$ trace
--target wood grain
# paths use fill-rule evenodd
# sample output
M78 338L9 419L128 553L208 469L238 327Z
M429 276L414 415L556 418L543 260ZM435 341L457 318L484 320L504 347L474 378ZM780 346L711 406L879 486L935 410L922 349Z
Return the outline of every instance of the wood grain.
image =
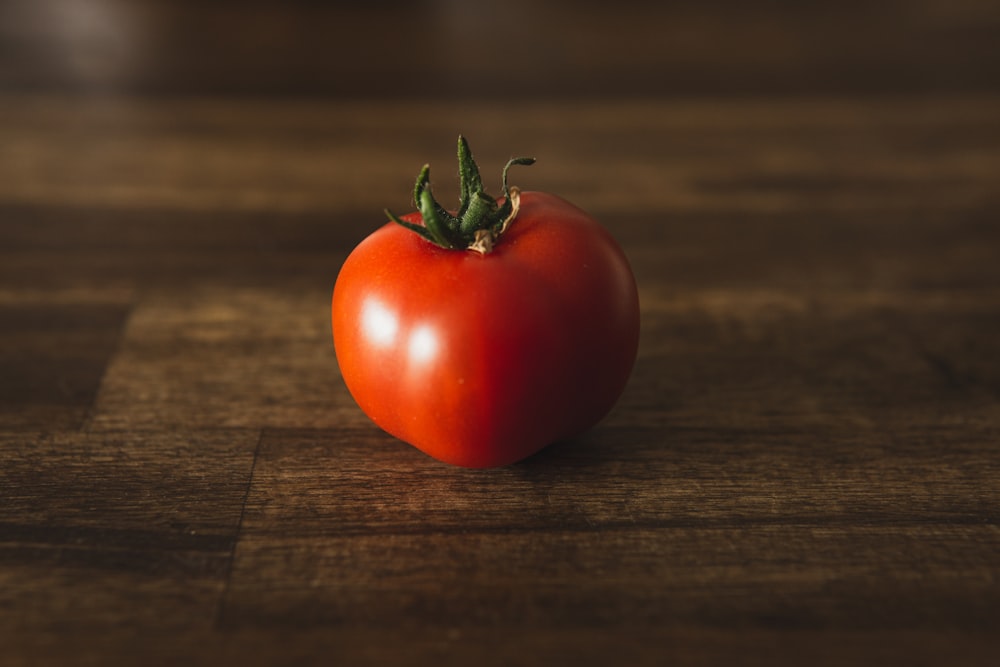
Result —
M724 214L799 215L879 213L931 214L934 210L983 212L997 197L993 174L1000 166L999 97L990 95L871 97L862 104L844 98L794 98L775 108L765 97L663 101L600 99L587 103L526 101L448 103L415 99L399 105L359 100L264 100L252 103L211 99L76 98L58 95L8 97L0 108L0 132L8 157L0 166L0 200L37 206L61 205L79 211L114 209L252 213L263 234L284 214L351 214L358 233L382 221L382 207L408 208L413 181L423 164L431 164L434 187L443 202L458 201L454 151L458 133L468 136L490 188L499 187L499 170L512 153L539 157L537 165L510 174L523 187L556 191L602 218L626 214L646 216ZM853 218L856 224L878 224L882 215Z
M0 643L3 665L556 664L993 665L1000 650L1000 106L997 11L983 2L787 3L752 10L727 0L686 8L638 2L608 10L602 3L545 4L512 3L381 3L347 8L314 3L69 2L13 0L0 6ZM597 429L500 470L470 471L442 465L376 429L355 406L339 375L330 335L329 298L339 267L353 246L383 221L382 207L406 210L415 174L429 161L439 198L455 199L454 143L459 131L469 136L488 185L511 154L536 156L537 165L511 173L520 187L557 192L594 214L622 244L639 282L642 319L639 359L622 399ZM488 22L494 28L471 46L469 35Z
M592 433L585 441L556 446L522 465L491 472L456 472L390 440L370 433L266 431L259 454L222 625L321 624L404 627L444 618L454 627L667 627L680 624L716 628L744 624L766 627L858 629L868 627L994 627L989 613L1000 601L993 576L1000 539L995 528L1000 472L995 456L982 450L994 433L954 443L940 437L928 442L909 434L862 435L852 428L816 436L659 429L647 431L606 428ZM913 477L926 480L927 488L914 489ZM962 568L950 569L960 553Z
M8 97L8 136L22 147L0 170L11 176L0 193L5 363L18 373L5 375L2 537L6 627L18 628L16 660L107 662L155 661L281 663L291 636L301 661L467 662L489 658L526 665L570 650L581 664L606 664L629 641L636 664L657 664L665 657L712 663L751 650L765 662L897 660L988 664L996 649L1000 411L1000 275L992 168L1000 159L994 99L966 97L911 104L904 123L899 101L813 101L575 106L575 133L551 122L564 108L547 102L523 108L525 134L567 163L520 174L585 201L621 240L641 286L643 330L636 372L619 405L597 430L506 469L474 472L449 468L376 430L354 406L338 375L329 333L329 294L340 262L377 219L378 187L346 195L299 176L294 203L274 176L302 155L289 132L300 123L319 138L314 167L332 180L377 181L391 170L405 192L410 176L376 146L399 119L321 102L266 103L94 101L70 116L49 97ZM622 140L602 153L631 197L594 185L574 160L601 162L601 143L572 138L596 129ZM503 115L475 105L466 111L494 153ZM97 162L54 159L67 130ZM349 145L323 131L329 118L356 129ZM414 161L435 130L402 148ZM121 141L112 158L100 158L105 141ZM427 105L432 117L447 119L447 106ZM266 160L245 160L264 144ZM132 138L115 140L127 120ZM33 171L15 168L32 155Z
M0 514L0 623L7 639L21 632L54 637L67 628L95 633L126 628L186 629L211 627L216 617L219 596L225 585L257 440L254 431L202 431L183 433L137 432L99 434L74 432L3 434L0 438L0 488L4 491Z

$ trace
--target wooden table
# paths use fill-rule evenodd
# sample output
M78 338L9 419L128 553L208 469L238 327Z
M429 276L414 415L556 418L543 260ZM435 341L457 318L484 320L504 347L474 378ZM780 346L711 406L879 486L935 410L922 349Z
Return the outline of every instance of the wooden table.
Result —
M997 14L984 3L923 3L845 9L832 3L758 14L729 1L689 10L637 3L612 14L595 3L573 4L575 23L560 31L567 2L530 8L435 2L347 9L312 4L91 3L89 12L68 3L15 1L0 10L0 370L0 663L5 665L554 664L994 664L1000 649L1000 109ZM340 264L354 245L382 222L382 207L407 211L412 179L430 161L441 200L457 197L453 149L459 131L469 136L490 188L512 153L539 158L515 175L522 188L555 191L596 215L623 245L641 288L642 336L635 372L616 409L594 431L511 467L477 472L445 466L377 430L354 405L338 373L330 334L329 298Z

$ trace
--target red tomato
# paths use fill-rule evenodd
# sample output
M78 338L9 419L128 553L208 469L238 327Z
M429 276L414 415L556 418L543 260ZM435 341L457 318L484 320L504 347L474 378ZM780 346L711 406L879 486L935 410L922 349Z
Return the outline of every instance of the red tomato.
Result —
M626 257L609 233L582 210L553 195L537 192L509 193L521 201L516 217L488 252L444 248L392 221L366 238L348 257L337 279L332 302L333 338L344 382L363 411L382 429L440 460L467 467L493 467L515 462L558 440L571 437L592 427L609 412L624 388L636 356L639 328L638 291ZM401 221L422 227L425 216L414 212Z

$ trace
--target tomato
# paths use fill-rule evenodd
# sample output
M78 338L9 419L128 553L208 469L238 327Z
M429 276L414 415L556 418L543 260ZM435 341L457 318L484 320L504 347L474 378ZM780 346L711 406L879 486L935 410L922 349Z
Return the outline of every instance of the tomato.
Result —
M415 198L422 211L393 219L361 242L345 262L337 278L332 298L332 325L336 355L346 387L363 411L383 430L442 461L468 467L491 467L515 463L557 440L570 438L594 426L610 411L624 389L636 357L639 332L639 308L636 284L626 257L611 235L585 212L555 195L507 189L506 170L513 164L531 164L527 159L512 160L504 170L504 198L485 197L467 144L459 138L459 155L463 186L459 216L443 211L430 194L427 166L418 178ZM478 206L486 212L476 228L464 224L462 214Z

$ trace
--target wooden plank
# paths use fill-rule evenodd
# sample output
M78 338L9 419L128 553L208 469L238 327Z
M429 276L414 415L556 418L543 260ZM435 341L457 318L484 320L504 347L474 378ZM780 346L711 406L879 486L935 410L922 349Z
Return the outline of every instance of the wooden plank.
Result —
M627 431L601 428L582 443L565 443L518 466L488 472L455 470L370 431L267 432L262 442L222 621L224 627L325 624L388 627L748 627L797 629L995 628L1000 589L996 586L1000 492L1000 466L989 448L997 431L929 438L923 432L859 434L854 427L821 434L676 430Z
M692 224L674 224L651 235L668 250L656 254L641 246L643 220L626 220L624 239L643 289L644 335L635 379L613 419L699 423L724 418L739 424L795 414L815 420L880 420L905 414L915 403L927 410L988 418L997 392L996 355L991 354L998 326L1000 272L991 261L996 228L936 213L908 223L885 216L881 232L855 222L852 217L827 216L821 229L802 230L795 217L777 216L742 234L728 234L724 218L707 216ZM106 267L102 281L169 284L186 292L155 291L134 316L120 359L107 379L98 419L104 426L180 423L192 416L209 426L222 414L233 424L324 426L359 417L336 377L326 315L334 259L338 242L327 240L314 253L298 245L315 221L289 225L268 235L283 249L281 262L261 265L253 244L197 253L186 250L186 230L205 224L198 215L180 218L177 235L166 232L167 225L151 222L151 240L122 241L119 267ZM4 348L23 372L5 375L11 396L23 391L25 382L59 384L54 372L70 372L97 320L70 299L95 300L85 290L35 293L34 300L57 299L57 311L87 318L82 328L56 316L47 337L25 329ZM112 349L110 331L91 366L91 392ZM6 402L8 420L41 423L26 411L24 400ZM222 226L219 236L203 232L192 243L221 246L229 230ZM79 221L71 215L64 224L44 222L55 238ZM28 351L38 344L54 365L39 365ZM77 425L93 394L71 409L70 421ZM106 229L123 230L131 219L124 215ZM206 288L207 283L242 283L240 288ZM183 276L169 258L184 255ZM119 291L105 299L127 301L131 293ZM910 239L893 242L903 228ZM964 288L970 281L979 286L974 294ZM17 324L12 314L5 321L9 330ZM74 340L64 345L48 346L55 340ZM142 414L127 415L126 405ZM89 263L77 269L87 276Z
M119 353L108 367L89 427L96 429L255 427L274 425L340 426L365 420L341 382L333 348L329 311L333 276L329 285L321 289L261 289L205 286L182 292L171 290L149 291L130 319Z
M871 293L808 291L800 295L762 290L687 290L670 294L645 294L643 334L635 376L608 423L616 425L726 426L736 428L827 428L845 420L858 427L909 425L917 414L926 425L956 423L962 418L988 424L997 417L996 397L1000 391L1000 370L991 351L1000 329L995 298L962 303L951 298L955 290ZM93 414L92 428L138 428L188 425L337 427L367 423L339 380L329 328L327 291L206 288L180 294L170 290L151 295L133 314L118 355L108 369Z
M126 632L93 634L63 633L43 637L19 635L8 643L8 665L64 664L68 655L73 665L196 665L241 664L249 667L280 664L321 665L337 664L422 666L427 664L460 666L471 664L526 666L568 663L596 667L624 661L631 665L655 667L663 664L712 665L737 661L742 665L762 666L807 664L838 666L846 664L877 665L901 662L919 667L933 667L954 662L973 667L990 667L995 663L996 641L986 633L964 634L957 640L954 633L929 630L896 630L879 632L800 629L794 633L762 629L733 628L713 631L695 628L665 629L587 628L585 632L550 628L430 629L411 630L347 627L325 627L300 630L259 628L212 633L193 632L182 635Z
M500 168L513 153L539 157L537 165L511 173L519 186L558 193L600 216L714 211L732 215L841 211L877 220L883 212L940 209L978 210L997 203L993 174L1000 170L1000 100L994 95L960 97L847 100L818 97L776 105L766 99L591 102L564 105L541 101L447 103L428 101L387 105L369 102L178 100L75 98L55 96L9 96L0 107L0 137L7 157L0 161L0 202L97 208L351 213L365 226L382 222L382 208L408 209L413 180L422 165L430 162L441 201L457 201L454 144L458 132L468 135L491 190L498 187Z
M133 432L108 434L52 433L0 433L0 621L6 641L14 632L57 632L69 626L99 633L113 628L138 627L166 629L209 628L214 622L227 576L257 441L257 432L216 430L192 432Z
M987 445L997 436L996 428L967 426L960 432L928 431L925 424L913 423L908 430L867 428L846 423L821 430L766 428L728 429L720 426L631 428L604 426L574 442L558 443L520 465L487 471L463 470L442 464L372 428L326 430L266 430L244 523L250 537L346 537L355 535L487 533L645 528L658 526L683 528L782 524L799 525L855 523L876 526L920 517L931 523L983 524L996 521L996 503L1000 498L1000 462Z
M283 541L270 544L251 539L241 542L233 584L222 621L224 627L341 626L379 627L536 628L703 627L721 629L737 626L786 629L878 630L929 627L934 629L996 631L992 611L1000 601L992 562L1000 544L994 527L878 526L867 529L784 525L737 528L727 525L717 528L664 528L598 532L522 531L456 534L376 535ZM962 553L968 564L956 569L955 553Z

